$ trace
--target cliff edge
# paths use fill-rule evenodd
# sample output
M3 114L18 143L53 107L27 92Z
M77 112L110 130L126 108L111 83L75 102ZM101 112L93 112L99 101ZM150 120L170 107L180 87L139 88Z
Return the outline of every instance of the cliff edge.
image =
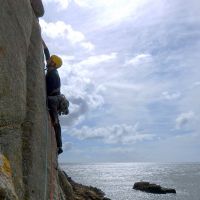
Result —
M0 147L1 155L7 159L10 166L11 181L18 200L27 199L47 199L50 192L49 190L50 168L51 164L50 159L51 155L51 137L49 133L50 127L46 105L44 74L44 62L42 49L41 32L37 17L36 17L29 0L5 0L1 2L0 11L0 87Z

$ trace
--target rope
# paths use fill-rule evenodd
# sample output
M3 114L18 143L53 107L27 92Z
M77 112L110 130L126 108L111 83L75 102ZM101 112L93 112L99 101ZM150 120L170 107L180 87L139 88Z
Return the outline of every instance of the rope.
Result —
M46 113L46 148L45 161L45 165L46 169L45 174L45 183L44 196L44 200L47 200L47 172L48 166L47 168L48 164L48 139L49 129L49 125L48 120L49 122L48 118L49 120L49 113L48 106L47 95L46 97L47 108ZM47 90L46 82L44 80L45 90L46 92ZM45 75L45 71L44 69L44 73Z
M45 170L46 168L45 173L45 181L44 196L44 200L47 200L47 176L48 162L48 136L49 132L48 134L49 131L48 124L49 126L48 121L48 117L47 119L48 113L47 114L48 110L47 109L46 116L46 145L45 160Z
M51 147L50 145L51 152L50 157L51 155L50 162L51 165L50 170L51 170L50 173L50 200L53 200L54 198L55 187L54 186L55 175L54 171L53 156L53 149L52 151L53 143L53 139L54 133L52 123L51 125L50 132L51 136L50 139L51 137L50 143ZM45 181L45 191L44 200L48 199L47 198L47 166L48 162L47 151L48 153L47 149L48 145L46 147L46 166ZM47 122L47 140L48 138L49 131L48 128L48 120Z
M53 200L53 159L52 156L53 158L52 153L52 149L51 151L51 174L50 187L50 200ZM52 137L53 133L52 135L52 126L51 129L51 147L53 143Z
M45 162L46 167L45 176L45 185L44 196L44 200L48 199L47 198L47 170L48 160L47 162L48 156L48 142L49 126L48 120L49 118L49 114L48 105L47 96L45 95L46 99L47 108L46 113L46 142L47 140L46 145L46 151L45 160L46 164ZM45 94L46 94L47 89L46 82L45 80L44 82L45 90ZM45 68L44 70L44 76L45 74Z

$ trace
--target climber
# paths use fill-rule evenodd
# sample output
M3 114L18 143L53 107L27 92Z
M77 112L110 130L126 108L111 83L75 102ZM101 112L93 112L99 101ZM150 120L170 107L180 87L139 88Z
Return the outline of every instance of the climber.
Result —
M60 91L61 84L60 82L60 78L57 69L62 66L62 59L59 57L55 55L50 56L49 50L48 49L44 41L43 42L44 52L46 59L47 64L46 83L47 96L48 106L52 122L55 131L57 144L57 150L58 154L62 153L63 151L62 147L61 130L61 126L60 126L58 114L59 110L58 111L59 103L59 98L61 94Z

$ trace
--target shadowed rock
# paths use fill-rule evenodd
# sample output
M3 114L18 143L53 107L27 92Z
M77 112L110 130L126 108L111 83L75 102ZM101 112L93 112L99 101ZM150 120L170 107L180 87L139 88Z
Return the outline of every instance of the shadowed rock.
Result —
M71 185L73 189L74 193L75 200L110 200L109 198L105 197L105 196L104 192L99 189L95 187L89 186L85 186L81 184L77 183L70 178L72 177L69 177L63 170L62 174L63 173L68 181Z
M31 0L31 4L33 9L36 16L37 17L42 17L44 14L44 9L43 5L42 0Z
M133 189L142 191L150 193L160 194L175 193L176 193L176 190L171 188L166 188L162 187L159 185L147 182L136 182L133 187Z

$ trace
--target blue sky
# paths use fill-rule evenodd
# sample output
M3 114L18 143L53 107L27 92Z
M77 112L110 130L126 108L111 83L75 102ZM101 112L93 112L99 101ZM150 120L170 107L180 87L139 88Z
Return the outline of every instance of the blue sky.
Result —
M43 0L46 12L44 17L40 19L42 34L52 54L58 54L63 58L64 64L59 71L62 83L62 91L70 101L70 115L61 117L64 152L60 157L60 162L140 162L199 161L200 147L200 108L199 104L200 94L200 14L199 10L200 2L196 0L133 0Z

